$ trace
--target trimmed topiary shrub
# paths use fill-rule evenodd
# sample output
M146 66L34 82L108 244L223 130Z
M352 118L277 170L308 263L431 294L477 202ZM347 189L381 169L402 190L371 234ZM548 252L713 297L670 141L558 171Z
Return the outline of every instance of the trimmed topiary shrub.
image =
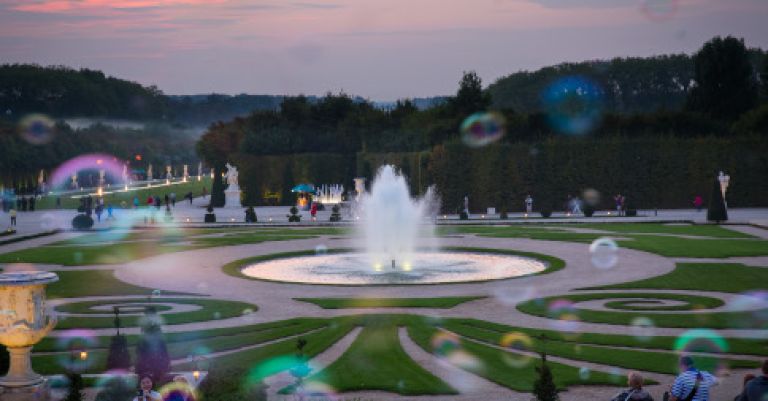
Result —
M204 222L207 223L215 223L216 221L216 217L214 213L213 212L213 207L210 205L206 208L207 212L204 217Z
M499 216L500 219L504 220L508 219L508 214L506 210L504 209L502 209Z
M290 222L300 222L301 217L302 216L298 214L298 209L296 206L292 206L289 211L290 211L290 215L287 215L289 223Z
M552 210L550 209L542 209L540 212L540 213L543 218L547 218L551 217L552 213Z
M79 214L72 219L72 225L73 229L78 230L87 230L93 227L95 221L91 217L85 214Z
M590 205L586 204L583 208L582 211L585 217L592 217L595 211L594 207Z
M341 218L340 209L339 205L334 205L332 208L332 213L330 217L330 221L333 222L337 222L341 221Z
M729 220L725 203L723 198L719 180L715 177L713 184L709 205L707 212L707 220L718 223Z

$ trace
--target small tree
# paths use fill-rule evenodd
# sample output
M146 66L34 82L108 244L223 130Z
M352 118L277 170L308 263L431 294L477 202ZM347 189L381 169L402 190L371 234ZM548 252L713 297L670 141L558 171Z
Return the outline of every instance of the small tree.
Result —
M341 218L340 209L339 205L334 205L332 208L332 212L330 217L330 221L333 222L337 222L341 221Z
M541 354L541 361L540 365L535 367L538 377L534 384L533 394L535 395L534 401L559 401L558 390L554 382L552 373L546 361L546 354L542 352Z
M150 376L154 382L159 383L163 382L170 369L170 359L164 339L159 319L156 312L155 308L150 306L145 311L144 322L142 326L142 335L137 344L136 349L136 365L135 370L139 378L146 376Z
M290 222L300 222L301 217L302 216L297 213L299 212L297 207L296 206L292 206L289 210L290 214L288 215L287 215L289 223Z
M69 382L69 390L66 397L63 401L83 401L85 397L83 390L84 386L83 380L81 374L76 372L68 372L66 376Z
M713 182L713 186L707 213L707 219L710 221L714 221L719 224L721 222L728 220L727 210L725 204L722 194L719 180L716 177Z
M131 360L126 337L120 334L120 326L119 307L115 306L113 310L115 314L114 324L117 331L116 335L111 338L107 363L107 370L127 370L130 368Z

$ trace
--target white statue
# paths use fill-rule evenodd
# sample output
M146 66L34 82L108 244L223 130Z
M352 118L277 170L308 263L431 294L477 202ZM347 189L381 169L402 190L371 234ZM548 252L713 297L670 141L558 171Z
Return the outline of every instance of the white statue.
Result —
M238 180L238 172L236 168L232 165L230 163L226 163L227 173L226 171L225 177L227 181L228 185L228 189L239 189Z
M723 173L725 172L721 171L720 171L718 176L717 178L720 184L721 193L725 204L727 208L726 194L729 184L730 180L730 176Z
M152 179L153 181L153 171L152 164L150 164L148 165L147 174L147 180L151 181Z

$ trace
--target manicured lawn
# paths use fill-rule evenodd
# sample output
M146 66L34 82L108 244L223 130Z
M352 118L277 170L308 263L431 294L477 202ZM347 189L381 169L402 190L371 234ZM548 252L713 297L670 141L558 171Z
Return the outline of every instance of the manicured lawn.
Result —
M124 235L116 231L111 231L89 235L55 243L33 249L25 249L0 255L0 263L19 262L78 266L98 264L118 264L163 254L211 247L258 243L262 242L314 238L320 230L282 229L244 231L240 230L234 232L218 229L154 229L137 231ZM337 232L331 229L327 233Z
M231 318L241 316L245 310L256 311L258 307L252 304L241 302L204 299L172 298L152 298L157 302L173 303L199 306L201 309L185 312L159 314L164 324L170 325ZM58 330L77 328L93 329L114 327L114 317L71 317L61 316L57 325ZM94 311L90 308L106 303L104 301L88 301L62 305L56 308L56 311L78 314L103 314L103 311ZM121 323L123 327L135 327L140 325L141 316L121 316ZM126 299L128 300L105 301L123 304L143 304L152 303L142 299Z
M715 225L696 225L692 224L680 225L676 225L653 223L599 223L595 224L589 223L572 225L575 228L587 228L608 231L618 233L648 233L677 235L696 236L719 238L756 238L750 235L729 229L723 226Z
M126 192L120 192L104 195L105 204L111 204L118 207L123 200L130 208L133 204L133 199L136 195L143 206L150 195L156 195L163 199L166 194L175 193L177 198L177 203L184 202L183 198L186 193L192 192L195 197L201 196L203 186L205 186L208 193L210 193L212 179L208 176L204 176L200 182L197 181L197 177L191 177L187 183L180 183L167 186L154 186L150 188L142 188ZM46 196L36 203L36 209L52 209L56 207L55 202L56 196ZM61 207L65 209L76 209L79 205L79 199L72 199L70 195L61 196ZM122 189L122 186L118 185L115 189ZM110 191L110 188L105 188L105 191Z
M430 395L457 394L456 390L436 377L414 362L405 352L400 344L398 336L398 326L384 321L374 321L365 326L349 348L345 351L343 355L326 368L308 379L308 381L321 381L342 392L350 391L377 390L397 393L403 395Z
M485 296L470 296L466 297L451 297L429 298L293 298L299 301L311 303L325 309L368 308L452 308L460 304L474 300L486 298Z
M141 295L150 296L154 289L146 288L132 285L121 281L115 278L112 270L72 270L68 271L55 271L59 277L59 281L47 286L47 297L51 299L96 296L110 296ZM163 293L166 295L192 295L194 294L174 293Z
M540 363L538 358L521 355L459 338L458 342L447 347L444 354L445 360L465 370L516 391L531 391L536 377L535 367ZM621 378L601 372L593 372L586 378L580 378L579 373L579 368L550 361L548 363L553 373L555 384L561 389L571 385L586 385L590 384L615 385ZM408 326L408 334L413 341L427 352L434 353L433 341L439 330L425 323L416 323Z
M570 335L576 338L572 341L558 341L549 337L545 340L539 336L527 336L530 342L527 351L540 352L546 351L548 355L557 356L577 361L583 361L643 371L654 372L673 375L678 373L679 354L672 352L663 352L626 348L609 348L580 343L579 336ZM512 332L519 332L515 327L506 332L498 332L486 330L457 321L448 321L445 325L446 329L450 330L462 336L495 345L500 344L505 334ZM731 368L750 368L756 366L756 362L718 357L709 357L696 355L696 362L701 366L712 366L719 362L726 362Z
M768 314L768 310L743 312L730 312L692 313L687 314L679 313L662 313L653 314L633 312L603 311L583 309L576 306L566 312L577 317L583 322L602 323L620 325L631 325L636 318L650 318L655 326L660 327L683 328L695 328L704 327L712 329L763 329L765 323L754 318L755 313ZM701 305L707 308L721 304L719 300L712 298L691 296L679 294L657 294L609 293L596 293L592 294L565 295L538 299L521 303L516 306L518 310L528 314L556 319L549 309L550 305L558 300L565 300L573 302L579 302L588 300L622 298L643 299L673 299L685 301L695 305Z
M600 287L592 287L587 289L668 289L708 291L738 293L755 290L764 290L768 281L768 269L761 267L756 267L733 263L716 264L712 263L678 263L672 272L648 279Z
M643 235L630 236L632 240L619 240L618 244L624 247L658 254L663 256L672 257L717 258L759 256L768 255L768 241L764 240L740 239L695 239L665 236Z

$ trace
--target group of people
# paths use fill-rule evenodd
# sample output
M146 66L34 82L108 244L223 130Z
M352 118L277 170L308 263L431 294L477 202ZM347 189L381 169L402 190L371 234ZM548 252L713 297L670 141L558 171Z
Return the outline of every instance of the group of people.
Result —
M710 388L718 384L718 379L709 372L698 370L690 356L684 356L680 358L680 372L667 392L663 396L663 401L710 401ZM733 401L768 401L768 359L762 364L762 376L746 375L743 390ZM628 389L622 391L610 401L654 401L653 397L643 388L643 378L638 372L629 372L628 377Z

